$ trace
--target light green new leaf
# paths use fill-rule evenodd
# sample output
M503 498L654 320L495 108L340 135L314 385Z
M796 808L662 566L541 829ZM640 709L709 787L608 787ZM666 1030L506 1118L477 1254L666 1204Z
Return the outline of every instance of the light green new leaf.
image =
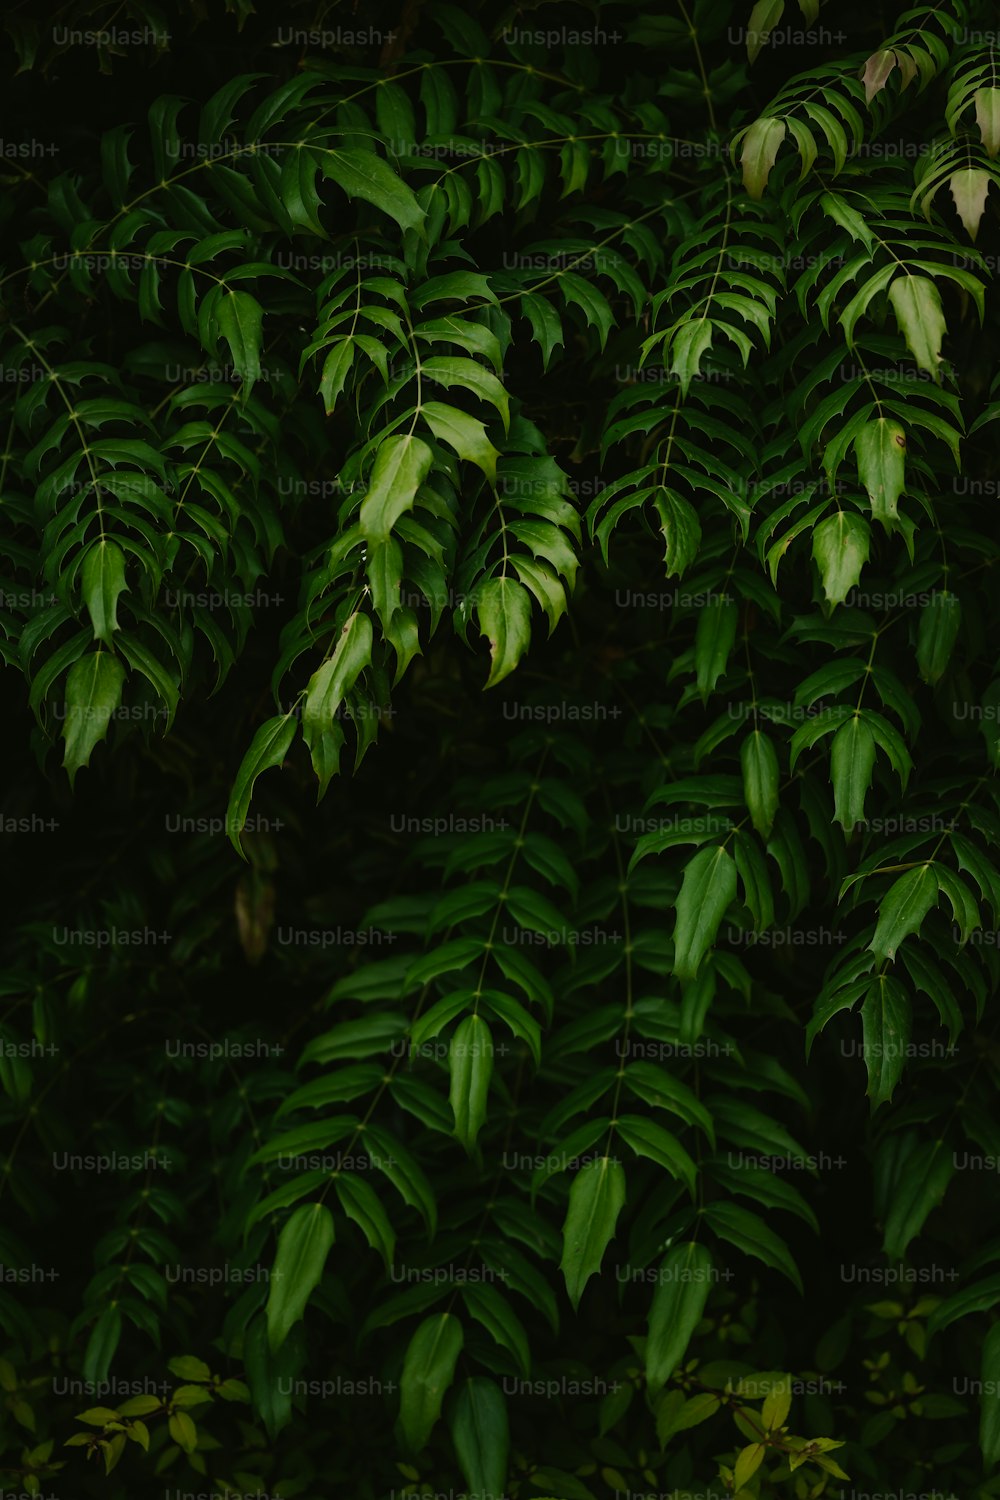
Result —
M378 447L367 492L360 505L359 522L369 546L386 539L401 516L412 508L419 487L430 471L433 460L433 452L426 443L411 435L390 437Z
M958 213L965 228L974 243L983 216L991 180L989 173L981 168L963 168L955 171L949 179L949 187Z
M477 615L480 631L490 640L491 656L491 668L486 687L494 686L513 671L530 642L531 605L529 593L519 582L507 577L489 580L482 585L476 601Z
M266 1311L269 1347L273 1354L280 1349L292 1327L303 1315L308 1300L321 1278L328 1253L334 1241L334 1224L329 1210L319 1202L298 1207L281 1230L270 1280Z
M770 33L780 21L784 10L784 0L756 0L750 16L746 32L747 54L749 64L754 63L762 48L768 41Z
M741 162L744 185L749 196L755 200L761 199L776 158L777 152L786 135L785 121L771 117L761 117L752 124L743 139Z
M931 909L937 905L939 897L939 882L933 864L929 862L900 876L891 887L881 904L875 933L868 947L878 959L894 959L899 946L906 936L918 932L923 921Z
M873 979L862 1006L863 1047L868 1079L867 1090L873 1112L882 1104L890 1102L893 1092L903 1073L907 1048L911 1035L912 1006L909 994L901 983L890 975L879 975Z
M876 754L875 738L868 726L860 716L854 715L839 727L833 739L831 750L831 779L834 791L835 820L849 833L856 824L864 821L865 798L871 783Z
M468 1500L496 1500L505 1493L509 1444L509 1433L506 1403L499 1386L486 1376L473 1376L465 1382L458 1394L452 1424L452 1436L457 1457L466 1481Z
M984 87L976 90L974 96L977 125L984 148L991 159L995 158L1000 150L1000 87Z
M268 719L256 733L237 773L227 806L226 825L230 839L238 853L245 859L240 840L240 834L245 823L256 778L266 770L282 764L295 737L298 727L297 719L290 713Z
M101 538L90 547L85 556L82 568L82 592L91 619L95 639L111 644L112 633L119 629L117 618L117 601L122 592L127 592L124 554L116 542Z
M881 521L887 530L891 529L888 523L898 517L898 500L904 487L906 436L902 425L889 418L878 418L864 424L854 439L854 449L857 460L859 477L869 496L873 518Z
M444 1396L452 1381L458 1357L463 1345L463 1328L457 1317L447 1312L433 1315L425 1319L416 1330L408 1346L400 1379L401 1400L400 1422L405 1440L412 1451L417 1454L423 1449L439 1417Z
M744 795L754 829L765 838L769 836L779 803L780 769L776 751L770 738L757 729L747 735L741 746L741 761Z
M333 180L352 198L361 198L392 217L403 230L412 229L423 235L425 216L412 189L375 152L357 148L327 148L313 147L324 175Z
M437 439L447 444L463 459L477 464L491 484L496 485L496 467L500 454L487 437L485 424L456 408L439 402L425 402L421 408L421 414Z
M654 1399L682 1361L692 1335L701 1319L708 1293L713 1260L706 1246L692 1242L671 1249L659 1267L657 1287L651 1304L645 1352L648 1391Z
M571 1187L567 1213L563 1228L563 1253L560 1265L572 1306L576 1309L588 1280L599 1271L607 1247L614 1235L617 1220L625 1201L625 1173L620 1163L607 1156L585 1163L576 1174Z
M228 291L222 295L215 307L219 330L229 346L233 366L242 380L240 396L246 400L261 373L260 357L263 309L253 296L241 291Z
M676 901L676 922L674 932L674 975L683 980L694 979L704 956L713 943L726 910L737 894L737 868L733 859L721 845L700 850L686 865L681 888Z
M898 326L918 367L930 373L937 383L940 379L941 345L947 330L939 291L934 281L926 277L903 274L894 278L888 289L889 299L895 312Z
M63 733L65 744L63 766L68 771L71 787L79 769L88 765L93 748L105 738L112 716L120 705L126 672L121 660L106 651L99 650L81 657L71 667L67 676Z
M700 609L695 638L695 664L698 689L704 703L719 679L724 673L735 641L738 621L738 609L735 601L727 596L714 597Z
M979 1439L984 1465L987 1470L993 1469L1000 1460L1000 1322L992 1324L984 1339L981 1361L981 1386Z
M935 591L931 598L922 608L919 627L916 657L921 676L927 683L936 684L944 674L951 656L961 621L961 607L957 596L947 590Z
M871 536L869 524L863 517L852 512L839 511L816 527L812 535L812 555L820 571L827 601L831 604L843 603L850 591L857 586L863 567L869 556Z
M954 1169L953 1151L943 1140L930 1139L919 1145L906 1159L900 1176L893 1185L891 1202L886 1217L883 1246L885 1252L892 1260L901 1260L910 1242L920 1231L931 1210L942 1201Z
M453 1032L449 1050L450 1090L449 1098L455 1121L455 1134L470 1153L486 1117L489 1084L493 1068L493 1044L488 1024L479 1015L468 1015Z

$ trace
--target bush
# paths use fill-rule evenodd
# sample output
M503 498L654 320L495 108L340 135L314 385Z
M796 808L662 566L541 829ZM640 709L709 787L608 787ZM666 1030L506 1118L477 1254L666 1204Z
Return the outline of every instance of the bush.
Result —
M1 1492L116 1497L144 1493L590 1500L642 1496L997 1495L1000 1440L998 1049L988 1011L1000 977L996 474L1000 109L992 10L981 0L897 12L680 0L660 15L620 4L512 9L431 1L323 11L128 2L11 12L0 393L5 418L2 618L9 687L4 835L10 872L0 1067L8 1145L0 1193Z

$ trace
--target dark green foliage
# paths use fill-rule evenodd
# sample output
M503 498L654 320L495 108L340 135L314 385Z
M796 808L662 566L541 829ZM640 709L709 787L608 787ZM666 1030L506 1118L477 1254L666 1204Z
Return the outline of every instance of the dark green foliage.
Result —
M1 641L9 673L3 832L9 881L0 1072L7 1142L0 1192L0 1492L106 1496L177 1492L603 1500L622 1493L810 1497L841 1490L987 1497L1000 1493L1000 1218L996 1024L1000 874L997 466L1000 41L986 0L886 11L774 0L509 9L441 3L290 12L227 6L72 5L5 20L16 54L4 76L25 140L3 137Z

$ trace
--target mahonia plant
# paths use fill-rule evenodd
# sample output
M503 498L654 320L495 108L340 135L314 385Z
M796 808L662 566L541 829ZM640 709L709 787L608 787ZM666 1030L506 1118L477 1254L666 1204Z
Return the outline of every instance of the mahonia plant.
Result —
M0 1103L9 1140L0 1181L0 1491L123 1497L160 1478L215 1494L607 1500L639 1495L814 1500L847 1484L899 1494L1000 1494L1000 1202L968 1175L1000 1163L1000 1053L987 1012L1000 981L998 538L1000 33L987 0L883 8L772 0L494 4L380 0L371 8L75 0L6 18L24 142L1 142L8 239L0 279L0 401L7 431L0 484L0 637L10 685L9 902L0 1023Z

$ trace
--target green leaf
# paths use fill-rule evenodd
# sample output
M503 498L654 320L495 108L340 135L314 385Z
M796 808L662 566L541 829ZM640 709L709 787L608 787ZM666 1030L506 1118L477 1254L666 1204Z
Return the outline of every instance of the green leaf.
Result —
M938 903L939 893L938 878L932 862L927 862L918 868L907 872L894 882L880 905L878 923L868 949L880 960L893 959L901 942L910 934L918 932L926 915Z
M975 106L976 120L983 146L990 158L994 160L1000 151L1000 87L989 86L976 89L973 97Z
M402 230L413 230L423 236L426 216L411 188L375 152L357 148L324 148L313 146L322 173L333 180L351 197L361 198L393 218Z
M983 1457L984 1467L988 1470L995 1468L1000 1458L1000 1323L994 1323L988 1331L984 1340L981 1362L981 1385L979 1441Z
M925 277L903 274L893 279L888 289L889 299L895 312L899 328L918 367L929 372L937 383L940 379L941 347L944 336L947 331L940 294L935 282Z
M904 430L898 422L888 418L878 418L864 424L854 439L854 447L858 465L859 478L867 491L872 508L872 515L890 530L889 523L898 518L898 500L904 489L906 438Z
M673 973L681 980L694 980L704 956L713 943L726 910L735 898L737 889L737 869L734 860L721 845L700 850L686 865L680 892L677 897Z
M487 438L485 425L457 408L438 402L425 402L421 408L421 414L437 439L448 444L461 458L477 465L492 485L496 485L496 468L500 453Z
M337 1172L334 1179L334 1186L340 1204L346 1215L360 1227L370 1246L380 1254L388 1272L392 1264L395 1244L395 1234L384 1208L372 1187L359 1176L349 1172Z
M750 16L746 31L747 57L751 65L755 62L762 48L767 42L771 32L780 22L784 9L784 0L756 0Z
M103 537L88 549L84 559L82 571L82 587L84 599L91 618L95 638L110 645L113 632L119 629L117 617L117 601L122 592L127 592L124 554L118 544Z
M943 1198L954 1169L953 1153L943 1140L928 1140L918 1146L906 1159L898 1180L894 1183L888 1212L886 1216L883 1246L886 1254L893 1260L902 1260L908 1246L921 1229L930 1212Z
M333 653L310 678L302 715L304 736L310 745L324 731L331 727L335 713L371 659L373 638L371 619L366 613L359 611L347 617Z
M419 488L429 473L433 462L433 453L426 443L412 435L388 437L378 448L367 491L359 510L359 523L370 547L388 538L399 518L412 508Z
M712 598L700 608L695 640L695 662L697 685L704 703L725 671L735 641L738 621L738 609L734 600L726 596Z
M298 724L293 714L271 717L256 733L237 773L230 796L226 817L226 826L230 839L238 853L244 858L240 837L248 812L255 782L264 771L282 764L296 735Z
M903 1073L907 1048L911 1034L912 1008L909 995L902 984L892 976L880 975L873 979L862 1006L863 1046L868 1078L868 1094L873 1112L882 1104L890 1102L893 1092Z
M662 533L665 545L665 577L681 577L697 556L702 538L702 530L694 507L684 498L669 490L663 490L655 496L653 503L660 517Z
M678 378L683 398L687 397L692 380L698 376L701 358L711 345L713 326L709 320L703 318L683 322L671 341L670 350L671 361L670 373Z
M63 735L65 743L63 766L68 771L71 787L79 769L88 765L93 748L105 738L111 718L120 705L126 673L121 660L106 651L99 650L83 656L72 665L67 676Z
M230 290L222 295L215 307L219 330L229 347L234 368L241 378L241 397L245 400L250 396L254 383L261 378L260 357L263 309L253 296L244 292Z
M655 1162L666 1169L672 1176L684 1182L692 1196L695 1197L697 1173L694 1162L673 1136L661 1126L642 1116L621 1115L617 1120L616 1127L622 1140L639 1155Z
M745 1253L780 1271L802 1292L801 1277L786 1245L759 1217L727 1201L709 1203L704 1212L706 1221L720 1237L735 1245Z
M599 1271L607 1247L614 1235L617 1220L625 1201L625 1175L621 1163L605 1156L583 1164L575 1176L571 1187L566 1218L563 1227L563 1252L560 1264L571 1303L576 1310L588 1280Z
M328 1253L334 1241L334 1224L329 1210L319 1202L298 1207L282 1228L271 1273L266 1311L269 1346L273 1354L280 1349L294 1324L302 1318L308 1299L320 1281Z
M850 591L857 586L863 567L869 556L871 534L868 522L855 512L840 511L819 524L812 533L812 555L820 571L827 601L831 604L842 604Z
M354 343L348 338L337 343L325 359L321 376L319 391L323 398L325 411L328 416L333 411L342 392L354 361L355 349Z
M104 1309L93 1328L84 1353L82 1371L84 1379L93 1386L102 1386L106 1380L121 1337L122 1329L122 1316L118 1306L112 1303Z
M480 630L490 641L491 668L486 687L495 686L513 671L530 642L531 628L531 612L530 597L525 587L509 577L488 580L481 586L476 601L477 617Z
M486 1117L489 1084L493 1068L493 1044L489 1027L479 1015L470 1015L463 1020L453 1033L449 1050L450 1086L450 1101L455 1121L455 1134L470 1153Z
M876 754L875 738L861 715L854 714L841 725L834 736L831 748L831 779L834 791L835 819L847 832L851 832L856 824L864 821L865 799L871 783Z
M741 158L744 185L750 198L758 201L762 197L779 148L785 138L786 128L784 120L761 117L750 126L743 138L743 148Z
M779 804L780 769L776 751L770 738L758 730L752 730L741 744L741 760L744 796L754 829L765 839L769 836Z
M499 1386L487 1377L474 1375L464 1383L458 1394L451 1428L455 1451L467 1485L468 1500L496 1500L505 1493L509 1444L509 1436L506 1403Z
M652 1299L645 1350L647 1385L650 1395L655 1398L682 1361L691 1338L701 1319L709 1290L713 1261L708 1248L694 1242L672 1247L660 1265L657 1276L657 1286Z
M457 1317L446 1312L429 1316L417 1328L408 1346L400 1379L401 1398L400 1423L406 1443L414 1453L419 1453L425 1446L440 1415L444 1395L452 1382L457 1361L463 1345L463 1328Z
M961 605L957 597L946 589L934 592L921 611L917 645L917 662L922 678L933 685L940 681L948 665L961 623Z
M987 170L969 167L957 170L949 177L949 188L959 216L971 240L975 242L985 209L987 197L992 180Z
M509 398L502 384L493 373L475 360L454 356L436 356L423 361L422 374L425 380L449 388L456 385L494 406L500 414L505 430L509 429Z

